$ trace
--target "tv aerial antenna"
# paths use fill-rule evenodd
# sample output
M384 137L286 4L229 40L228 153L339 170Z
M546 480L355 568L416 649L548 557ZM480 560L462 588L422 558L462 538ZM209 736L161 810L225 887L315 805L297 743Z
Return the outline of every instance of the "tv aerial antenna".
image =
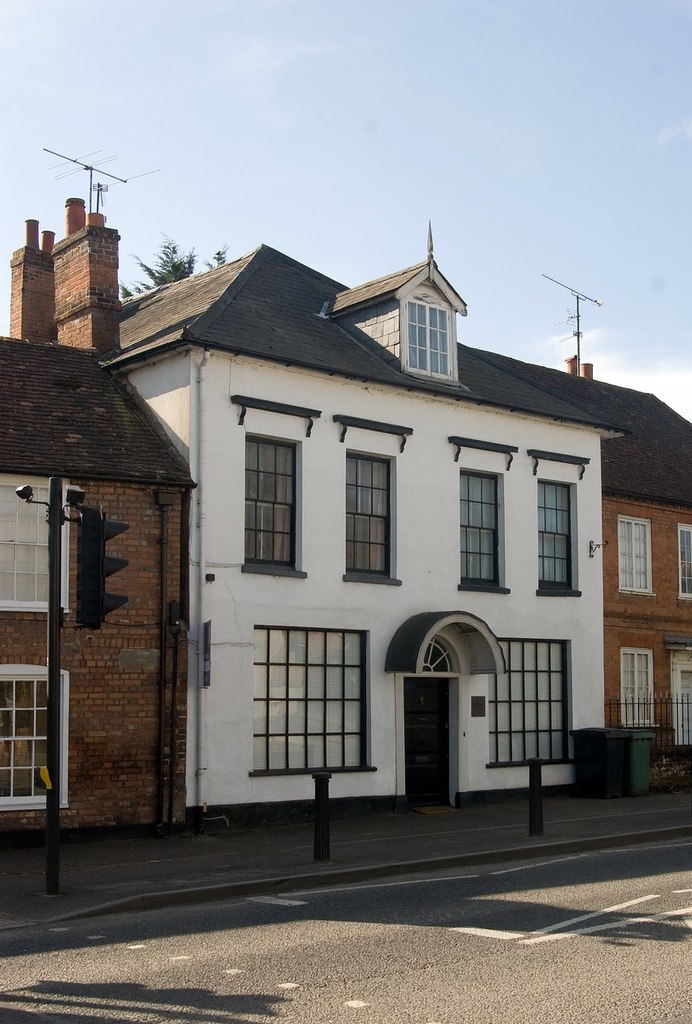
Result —
M568 290L576 300L576 313L570 315L568 319L573 322L576 322L576 329L573 333L577 343L577 375L580 375L581 369L581 340L582 334L580 326L580 301L588 301L599 307L603 305L603 300L595 299L581 292L576 289L553 278L546 274L541 274L544 278Z
M98 181L94 184L94 173L119 183L126 183L132 180L158 172L158 169L123 178L102 170L100 165L111 162L117 159L116 155L101 157L91 163L84 162L86 158L96 156L103 151L94 151L79 158L73 158L44 147L43 151L60 158L64 162L56 165L52 169L56 169L67 164L73 164L77 166L56 175L56 181L76 173L81 169L89 172L89 213L92 213L92 195L96 193L96 212L98 213L104 202L104 195L109 189L108 184Z

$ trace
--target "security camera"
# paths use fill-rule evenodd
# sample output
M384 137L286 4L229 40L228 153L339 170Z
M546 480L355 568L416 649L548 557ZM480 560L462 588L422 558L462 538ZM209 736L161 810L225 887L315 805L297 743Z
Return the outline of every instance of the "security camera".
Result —
M33 487L27 484L17 488L15 492L19 499L27 502L31 502L33 498Z
M66 488L66 503L71 506L81 506L85 500L85 492L83 489L73 485L71 485Z

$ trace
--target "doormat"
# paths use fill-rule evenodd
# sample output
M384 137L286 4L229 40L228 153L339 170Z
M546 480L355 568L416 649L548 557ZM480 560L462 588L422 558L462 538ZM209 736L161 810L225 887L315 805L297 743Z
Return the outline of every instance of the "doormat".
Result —
M456 809L448 805L436 805L434 806L416 806L412 807L412 810L417 813L429 815L434 814L438 814L455 813Z

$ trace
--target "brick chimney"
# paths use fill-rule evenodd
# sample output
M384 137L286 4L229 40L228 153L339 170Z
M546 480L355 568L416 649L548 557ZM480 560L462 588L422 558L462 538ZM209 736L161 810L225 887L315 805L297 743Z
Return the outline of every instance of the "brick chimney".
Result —
M41 244L39 249L39 225L37 220L26 220L25 246L13 252L11 267L10 337L40 341L54 341L56 337L54 320L55 314L54 264L52 253L54 232L44 231L41 236Z
M577 355L569 356L565 361L567 365L567 373L570 375L578 376Z
M53 253L55 280L55 319L58 343L81 348L95 349L102 355L119 346L118 316L121 308L118 281L118 248L119 236L116 230L106 228L103 215L99 213L86 214L84 200L71 198L66 201L66 237L54 246Z

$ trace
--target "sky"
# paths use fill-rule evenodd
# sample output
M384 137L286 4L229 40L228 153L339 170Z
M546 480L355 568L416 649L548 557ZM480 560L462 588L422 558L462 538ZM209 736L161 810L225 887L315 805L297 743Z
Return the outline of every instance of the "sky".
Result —
M0 169L0 238L7 270L0 276L0 334L8 332L10 254L23 244L26 218L63 237L65 198L89 195L89 174L43 151L47 149L95 164L128 183L93 175L110 186L102 212L120 234L120 277L127 285L141 278L134 255L150 262L166 235L199 254L198 270L224 244L231 259L266 243L350 287L425 260L430 220L438 268L468 304L468 316L458 324L461 342L560 369L576 350L573 289L588 297L581 304L581 360L593 363L596 379L653 393L692 421L692 325L689 315L692 153L692 0L195 0L124 0L99 6L84 0L0 1L0 120L5 158Z

